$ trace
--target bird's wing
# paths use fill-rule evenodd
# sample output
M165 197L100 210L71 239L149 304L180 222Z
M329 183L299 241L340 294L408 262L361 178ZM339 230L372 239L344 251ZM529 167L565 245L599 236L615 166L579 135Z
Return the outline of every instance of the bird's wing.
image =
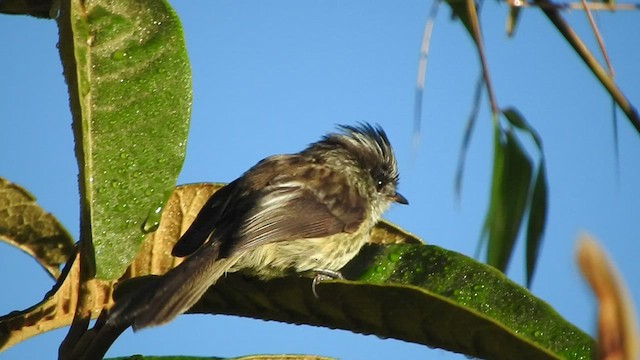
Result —
M344 174L337 173L327 174L327 169L321 165L312 164L298 155L278 155L263 160L242 176L213 194L202 209L190 227L176 244L172 252L173 256L186 256L192 254L210 238L210 242L220 245L220 257L226 257L240 250L244 250L268 243L295 239L324 237L343 232L348 233L355 232L365 219L366 211L365 200L348 183Z
M237 180L228 184L212 194L200 211L188 229L181 237L175 245L172 251L172 256L183 257L190 255L200 248L209 237L219 224L221 218L227 211L230 204L240 191L239 181Z
M223 255L229 255L233 252L252 248L269 243L296 239L325 237L340 233L351 233L356 231L364 221L366 209L359 196L353 193L354 189L346 188L340 193L321 190L318 185L331 188L334 184L319 181L289 177L284 177L273 182L262 190L257 202L247 215L235 236L232 244L222 244ZM345 181L342 177L338 181Z

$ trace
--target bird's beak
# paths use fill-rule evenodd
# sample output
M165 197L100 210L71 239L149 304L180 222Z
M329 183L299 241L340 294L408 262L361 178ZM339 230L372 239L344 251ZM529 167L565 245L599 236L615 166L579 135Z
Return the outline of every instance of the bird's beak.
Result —
M408 200L402 195L401 194L396 192L395 195L391 196L391 198L390 198L392 201L397 203L406 205L409 204Z

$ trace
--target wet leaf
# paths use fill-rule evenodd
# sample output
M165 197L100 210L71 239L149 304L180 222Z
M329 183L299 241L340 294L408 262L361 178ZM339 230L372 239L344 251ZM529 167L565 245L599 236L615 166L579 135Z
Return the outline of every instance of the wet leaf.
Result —
M60 52L70 93L77 158L80 170L81 216L81 242L92 240L95 251L96 277L110 279L118 278L133 259L147 231L153 230L147 223L157 221L158 214L173 186L183 162L190 114L191 98L191 77L181 25L176 15L165 1L153 0L117 2L101 0L97 1L72 1L69 8L63 7L59 22L60 30Z
M238 273L230 274L213 287L194 308L193 312L220 313L338 328L385 337L392 337L480 357L554 359L570 356L586 359L592 354L593 342L591 338L564 320L550 307L494 269L462 255L433 246L423 245L420 240L388 223L377 224L375 231L378 243L389 236L392 244L370 244L342 271L350 281L329 281L318 284L319 299L313 296L310 279L298 276L289 276L265 282ZM170 256L170 250L177 239L186 229L208 197L220 185L210 184L179 186L168 201L157 231L149 235L140 253L123 279L151 274L161 274L177 264ZM23 312L10 314L0 318L0 349L43 331L69 324L73 317L79 270L75 263L65 271L65 280L58 285L43 302ZM110 307L114 281L91 280L88 291L94 302L92 317L96 317L102 309ZM136 279L138 283L150 277Z
M561 318L551 307L508 279L498 271L463 255L434 246L415 244L381 245L367 245L342 273L353 281L327 281L317 285L318 299L311 292L311 280L300 277L286 277L265 282L239 274L230 274L209 290L191 312L198 313L226 314L344 329L354 332L394 338L449 350L480 358L527 359L557 359L561 358L590 359L593 352L593 339Z

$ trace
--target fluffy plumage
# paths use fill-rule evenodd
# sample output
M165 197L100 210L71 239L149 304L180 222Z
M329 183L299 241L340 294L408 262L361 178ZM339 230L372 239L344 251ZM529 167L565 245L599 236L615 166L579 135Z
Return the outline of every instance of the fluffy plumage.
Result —
M182 236L173 249L173 256L189 256L186 260L153 284L116 305L106 323L117 324L131 322L135 329L162 324L187 310L225 273L244 269L264 278L276 277L286 270L301 272L324 270L337 271L356 255L366 240L371 229L391 202L407 203L406 199L396 192L398 177L396 160L387 136L381 128L365 124L356 126L339 126L340 132L329 134L297 154L271 156L261 161L240 177L212 195L189 228Z

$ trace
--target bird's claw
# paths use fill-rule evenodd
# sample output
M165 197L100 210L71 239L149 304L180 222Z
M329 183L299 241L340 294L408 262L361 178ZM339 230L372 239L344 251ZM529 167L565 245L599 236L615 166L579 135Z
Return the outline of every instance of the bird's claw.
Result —
M314 269L315 275L312 282L312 289L313 295L317 298L319 298L318 294L316 290L316 285L320 282L324 280L339 279L344 279L343 275L338 271L327 269Z

